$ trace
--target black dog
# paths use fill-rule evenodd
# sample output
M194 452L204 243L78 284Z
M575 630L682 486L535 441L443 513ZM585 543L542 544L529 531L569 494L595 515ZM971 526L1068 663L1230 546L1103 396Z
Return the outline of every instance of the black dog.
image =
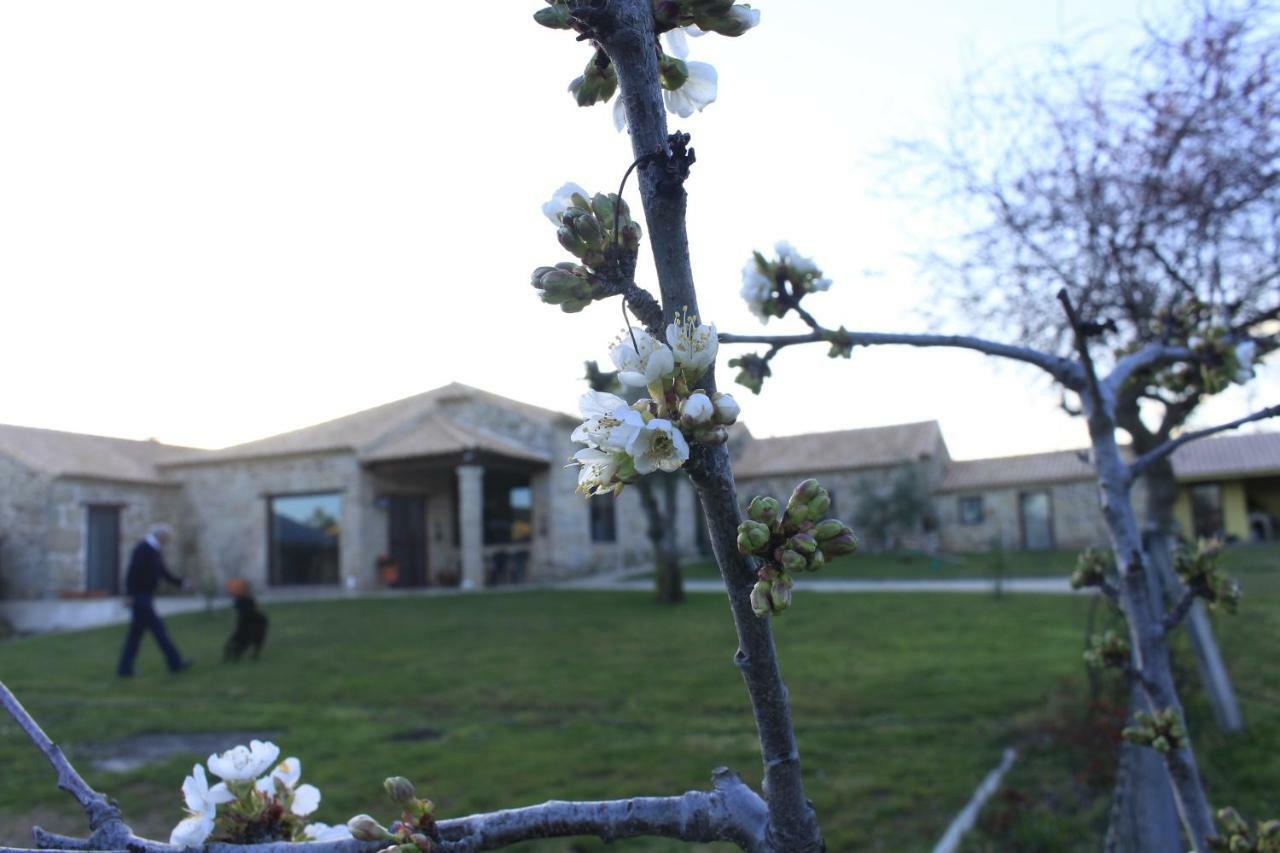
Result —
M255 600L250 594L234 596L233 601L237 614L237 620L235 630L227 642L224 651L224 662L238 661L246 650L252 647L252 659L258 658L267 633L268 617L257 608Z

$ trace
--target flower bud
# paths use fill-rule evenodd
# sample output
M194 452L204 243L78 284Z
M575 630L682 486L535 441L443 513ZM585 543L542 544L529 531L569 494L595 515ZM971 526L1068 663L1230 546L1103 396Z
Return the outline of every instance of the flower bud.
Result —
M768 526L754 521L742 521L738 528L737 547L742 554L753 554L762 552L768 545L771 536L771 532Z
M641 226L637 223L633 222L629 222L620 228L621 242L623 246L630 250L635 251L639 246L642 234Z
M1170 745L1167 739L1163 736L1159 736L1152 740L1151 745L1152 748L1163 754L1168 752L1170 748Z
M750 595L750 600L753 612L759 617L763 617L771 614L771 599L770 592L772 584L767 581L761 580L756 583L753 588Z
M714 419L718 424L731 425L735 423L740 415L740 407L730 394L718 392L712 398L714 409Z
M433 848L432 842L426 835L419 833L414 833L410 835L410 839L417 851L421 851L421 853L430 853Z
M821 541L834 538L844 533L847 529L843 522L837 519L826 519L815 526L811 532L817 540Z
M838 556L851 554L857 551L859 547L859 542L855 534L846 528L845 532L835 537L819 541L819 546L827 559Z
M384 779L384 789L391 801L405 808L412 802L416 800L416 791L411 781L401 775Z
M797 552L806 557L814 553L817 549L817 540L810 533L800 533L791 537L786 544L788 548Z
M816 479L809 478L797 485L788 501L784 518L785 522L794 526L799 526L809 522L819 521L830 505L829 495Z
M611 229L614 218L616 207L613 200L617 196L598 193L591 200L591 208L597 219Z
M815 550L814 553L808 556L808 563L806 567L807 571L814 572L819 570L825 566L826 562L826 558L822 550Z
M775 555L780 566L787 572L796 572L803 571L807 565L807 561L804 556L793 550L786 548L780 548Z
M659 58L659 75L662 88L673 91L680 88L688 79L689 75L688 66L683 60L663 54Z
M561 225L557 230L557 238L563 248L578 257L582 257L587 252L587 247L574 231L566 225Z
M703 444L715 446L723 444L727 442L729 438L728 430L722 426L716 426L708 430L705 430L697 436L697 440Z
M714 414L713 404L706 394L700 391L695 391L680 404L681 420L681 426L700 426L710 422Z
M775 612L780 612L785 610L790 606L792 599L792 591L790 586L782 583L775 582L770 591L770 602Z
M776 523L781 513L780 503L774 498L767 496L756 496L751 501L747 509L747 514L752 520L772 526Z
M571 207L563 216L563 224L572 230L578 239L588 247L597 249L603 245L604 234L600 224L591 212Z
M390 832L373 818L366 814L359 814L349 820L347 826L354 839L362 841L370 841L389 840L393 838Z

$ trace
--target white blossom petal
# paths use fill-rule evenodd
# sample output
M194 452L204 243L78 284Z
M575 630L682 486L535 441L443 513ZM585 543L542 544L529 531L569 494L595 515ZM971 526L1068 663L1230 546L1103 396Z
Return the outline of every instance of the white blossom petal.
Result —
M303 832L304 838L318 842L330 842L348 840L352 838L349 828L345 825L337 825L333 826L318 822L305 825Z
M684 29L679 27L665 33L663 37L666 47L666 53L671 56L682 60L686 59L688 55L688 43Z
M670 472L679 469L688 458L689 447L682 433L667 420L656 418L647 423L632 439L628 444L627 451L633 459L637 474L647 474L659 469Z
M169 844L180 847L197 847L202 845L212 832L214 828L214 820L211 814L202 812L182 819L173 830L171 834Z
M614 126L618 132L622 132L628 128L628 121L624 101L620 92L614 102L612 115Z
M248 747L241 745L223 753L210 755L206 763L210 771L224 780L231 782L253 781L274 763L279 754L279 748L274 743L252 740Z
M716 100L717 92L717 73L714 67L707 63L690 61L686 63L688 70L688 77L680 87L673 91L663 89L663 95L668 111L686 119Z
M572 206L572 196L576 193L589 200L590 195L581 187L575 183L568 182L558 189L548 201L542 205L542 211L553 224L558 227L561 223L561 215Z
M318 808L321 798L319 790L311 784L304 784L299 786L294 790L290 808L295 815L304 816L311 814Z

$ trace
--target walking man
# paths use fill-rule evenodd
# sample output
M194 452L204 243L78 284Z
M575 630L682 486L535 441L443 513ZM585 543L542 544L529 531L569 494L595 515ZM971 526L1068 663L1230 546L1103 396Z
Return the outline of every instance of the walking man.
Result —
M153 601L156 588L161 579L182 587L186 586L185 582L168 571L163 559L162 550L173 535L169 525L157 524L151 527L143 541L139 542L132 551L126 574L126 599L132 608L132 618L117 670L119 677L131 677L134 673L134 663L144 633L149 630L153 633L172 673L177 673L191 666L191 661L183 659L169 637L164 624L155 610Z

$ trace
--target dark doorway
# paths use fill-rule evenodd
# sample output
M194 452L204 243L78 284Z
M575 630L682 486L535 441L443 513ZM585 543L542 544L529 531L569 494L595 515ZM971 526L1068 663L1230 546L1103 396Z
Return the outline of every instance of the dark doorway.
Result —
M87 514L86 587L88 591L112 595L119 594L120 557L120 508L116 506L89 506Z
M388 513L388 555L399 567L398 577L393 586L401 588L426 586L428 582L426 553L427 545L425 515L425 500L424 496L402 495L389 496Z
M1019 504L1022 534L1022 547L1027 550L1048 550L1054 548L1052 513L1052 505L1049 493L1046 491L1025 492L1019 495Z

